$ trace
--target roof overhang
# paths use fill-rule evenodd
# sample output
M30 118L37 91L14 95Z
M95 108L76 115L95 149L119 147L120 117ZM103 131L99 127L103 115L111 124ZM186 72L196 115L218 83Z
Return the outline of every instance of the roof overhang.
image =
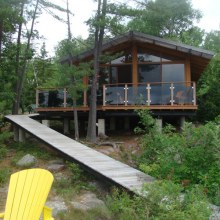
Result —
M155 51L159 51L162 49L167 51L167 53L171 53L175 52L178 56L187 58L186 57L190 60L191 66L191 70L197 80L208 64L214 55L214 53L210 51L195 47L176 42L157 37L137 32L130 31L124 34L118 36L104 43L102 47L102 52L115 53L127 48L131 45L135 43L138 45L145 46L146 48L150 48ZM94 49L91 49L80 54L76 56L72 57L72 63L86 62L93 59ZM69 57L65 57L60 63L64 63L69 61Z

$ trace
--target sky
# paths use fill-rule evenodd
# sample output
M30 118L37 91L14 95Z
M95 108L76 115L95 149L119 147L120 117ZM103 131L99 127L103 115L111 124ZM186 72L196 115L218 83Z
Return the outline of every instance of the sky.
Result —
M44 36L44 40L46 44L46 48L49 53L49 57L54 55L54 49L60 40L67 38L67 29L66 24L56 20L51 16L47 14L42 14L38 20L38 23L36 27L38 30L40 35ZM69 0L69 7L75 16L71 16L71 30L74 37L81 36L85 39L88 35L88 28L84 22L89 19L94 13L97 7L97 3L94 3L94 0ZM220 0L192 0L193 8L198 9L202 12L203 16L199 23L195 23L201 28L204 29L208 32L212 30L220 30ZM66 2L65 0L54 0L50 1L61 6L65 8ZM126 3L132 2L131 0L126 0ZM123 3L124 0L117 0ZM64 13L64 20L66 15ZM39 43L39 47L41 46Z

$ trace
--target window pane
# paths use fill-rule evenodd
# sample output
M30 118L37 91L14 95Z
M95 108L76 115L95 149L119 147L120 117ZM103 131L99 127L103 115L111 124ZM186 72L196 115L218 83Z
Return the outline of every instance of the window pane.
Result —
M163 64L162 67L162 74L163 82L183 82L184 80L184 64Z
M111 82L109 83L115 84L113 83L117 83L118 79L118 74L117 67L111 67Z
M160 62L160 57L159 56L151 55L153 54L143 53L139 53L138 56L138 62Z
M171 56L171 55L166 54L162 54L161 57L162 58L162 62L167 62L171 61L180 60L180 58Z
M122 56L111 61L111 64L116 64L131 63L132 62L132 58L131 54L127 54L123 56Z
M151 64L147 65L138 65L138 78L140 83L143 82L161 82L160 65L158 64Z

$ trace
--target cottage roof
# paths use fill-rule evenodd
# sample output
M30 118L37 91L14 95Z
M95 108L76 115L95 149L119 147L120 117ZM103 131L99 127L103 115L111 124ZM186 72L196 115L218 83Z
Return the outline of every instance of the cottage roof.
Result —
M208 64L214 55L214 53L210 51L195 47L180 43L165 39L133 31L131 31L113 38L107 41L103 44L102 51L105 52L115 53L123 50L135 43L138 46L148 48L155 51L164 51L164 53L171 54L181 58L185 58L187 57L190 59L192 76L193 76L194 80L197 80ZM72 57L72 63L84 62L93 59L93 54L94 50L90 49L76 56ZM65 63L70 59L67 57L60 62Z

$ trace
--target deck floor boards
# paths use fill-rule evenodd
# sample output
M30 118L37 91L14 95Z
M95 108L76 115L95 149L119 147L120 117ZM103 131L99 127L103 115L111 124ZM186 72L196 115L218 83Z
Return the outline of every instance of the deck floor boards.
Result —
M154 181L154 178L136 169L131 167L108 156L99 152L80 143L46 126L31 118L27 115L7 115L6 119L27 131L29 133L48 144L50 146L77 161L99 175L100 175L125 188L136 193L139 193L144 183Z

